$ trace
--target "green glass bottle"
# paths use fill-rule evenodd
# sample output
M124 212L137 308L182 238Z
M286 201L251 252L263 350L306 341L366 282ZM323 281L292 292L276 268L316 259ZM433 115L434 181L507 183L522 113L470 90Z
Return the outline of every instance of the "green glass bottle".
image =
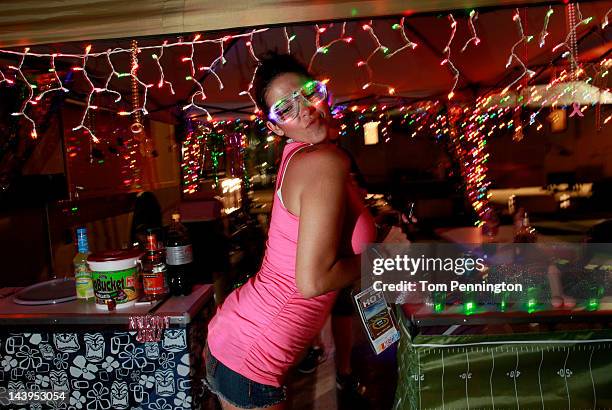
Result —
M75 275L76 293L77 299L84 301L93 301L94 297L94 293L92 275L87 262L87 258L89 254L88 240L86 230L86 228L78 228L76 232L78 251L73 260L74 270Z

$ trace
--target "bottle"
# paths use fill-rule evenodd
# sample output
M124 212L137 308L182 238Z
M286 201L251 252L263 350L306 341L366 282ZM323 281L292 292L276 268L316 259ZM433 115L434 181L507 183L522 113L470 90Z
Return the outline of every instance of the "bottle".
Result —
M168 272L168 283L171 295L186 295L191 294L193 266L193 256L192 245L186 228L180 221L180 214L174 213L172 216L172 221L167 234L166 241L166 260Z
M78 228L76 232L78 253L74 257L73 261L75 277L76 294L77 298L83 301L93 300L94 294L93 284L91 271L87 263L87 258L89 254L88 240L87 235L86 228Z
M534 228L530 225L529 218L527 212L523 212L522 219L520 219L520 223L517 223L515 227L516 229L514 237L514 243L535 243L537 240L537 234Z
M167 277L167 271L163 249L158 243L156 234L149 230L146 237L145 253L142 259L142 269L143 291L146 300L154 300L163 298L168 292Z
M493 209L488 209L484 214L483 218L483 222L481 228L482 235L484 240L488 243L493 243L498 234L500 222L498 217Z

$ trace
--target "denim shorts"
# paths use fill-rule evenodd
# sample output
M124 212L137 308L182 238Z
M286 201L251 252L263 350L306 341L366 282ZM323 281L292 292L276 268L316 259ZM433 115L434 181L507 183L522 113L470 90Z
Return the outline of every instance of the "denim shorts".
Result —
M206 345L205 350L206 372L205 383L211 392L215 394L221 399L239 408L248 409L269 407L280 403L286 400L286 386L278 387L261 384L251 380L228 368L211 354Z

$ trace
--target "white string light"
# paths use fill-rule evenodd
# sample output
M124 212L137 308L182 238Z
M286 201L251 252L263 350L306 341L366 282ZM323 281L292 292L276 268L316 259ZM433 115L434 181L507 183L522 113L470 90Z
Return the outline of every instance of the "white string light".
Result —
M601 28L604 29L608 26L609 22L608 17L611 12L612 12L612 8L610 8L605 15L602 23Z
M390 58L407 48L415 49L418 45L418 44L409 40L405 31L404 20L405 22L405 17L402 17L399 24L397 24L393 25L393 29L401 29L401 35L405 43L405 45L386 56L386 58Z
M376 48L371 52L365 60L361 60L357 62L357 67L365 67L368 74L368 82L363 85L362 88L364 90L372 86L375 86L387 88L387 92L391 95L395 94L395 89L387 84L384 84L372 82L373 72L369 64L372 57L381 49L385 55L389 52L388 47L384 46L376 35L372 26L372 20L367 24L363 24L362 29L367 32L376 44Z
M443 51L446 55L444 59L441 61L440 65L444 65L448 64L449 67L453 73L454 77L453 85L450 91L446 97L450 100L455 96L454 90L455 90L459 80L460 72L456 67L451 60L451 45L454 39L456 33L457 27L457 23L452 14L449 14L448 16L451 23L451 34L446 46Z
M218 38L216 39L206 39L188 42L180 41L164 45L164 47L168 48L202 44L211 43L218 43L222 38ZM44 53L28 53L11 50L0 49L0 53L12 55L22 56L25 54L32 57L45 57L49 58L54 54ZM261 33L270 30L267 28L263 28L254 30L248 33L240 34L229 36L225 36L225 38L235 38L252 37L252 35ZM56 57L67 58L82 59L86 54L57 53ZM116 48L111 51L111 54L131 53L131 48ZM154 51L159 50L160 46L158 44L153 46L138 47L140 51L150 50ZM89 58L105 57L106 52L99 52L97 53L92 53L88 54Z
M254 51L253 44L253 37L255 33L255 31L252 31L249 35L249 39L247 40L245 44L251 56L255 61L259 62L259 60L256 55Z
M76 131L82 129L86 130L90 135L94 143L98 143L99 141L94 132L91 130L84 124L90 109L97 109L98 107L92 104L92 97L96 90L95 86L92 82L86 70L86 66L88 58L88 54L91 49L91 45L86 46L86 52L82 59L82 67L73 67L72 70L75 71L81 71L85 79L90 87L90 89L86 98L86 107L81 118L79 125L78 125L71 130Z
M552 50L553 54L562 48L566 48L568 50L561 55L564 57L570 59L571 66L575 69L578 65L575 57L577 51L575 44L575 40L576 29L581 25L586 25L590 23L593 18L591 17L584 19L582 17L579 6L577 6L577 10L579 14L578 23L575 23L575 19L570 19L570 26L568 32L564 41L556 45ZM573 18L574 8L574 4L568 4L569 11Z
M219 85L219 89L223 91L224 85L217 73L214 71L216 66L220 61L222 66L227 62L224 55L225 54L224 45L225 41L226 41L232 37L230 35L218 40L220 47L220 54L209 66L205 67L199 67L199 70L202 71L206 70L210 74L214 76L217 81Z
M465 52L470 43L474 42L476 46L480 44L481 41L477 34L475 27L475 19L476 21L478 17L478 13L474 10L471 10L470 14L469 15L469 26L472 37L469 39L467 41L461 50L461 52Z
M112 90L108 88L110 83L110 82L114 76L120 77L120 73L117 72L111 60L111 50L107 50L106 55L107 61L111 70L106 80L105 85L103 91L104 91L117 95L117 98L113 101L116 103L120 101L122 97L120 93L116 91Z
M256 115L260 111L254 98L251 93L255 77L260 65L260 61L255 54L252 43L254 34L256 34L258 30L252 30L248 35L248 39L245 43L249 51L250 56L255 60L256 66L254 70L250 81L248 85L247 90L244 90L239 93L240 96L247 95L255 107L254 112Z
M23 65L26 57L30 49L29 48L25 48L24 52L19 54L21 54L21 59L19 64L17 67L13 66L8 67L17 71L19 75L28 87L28 96L26 100L22 103L21 108L19 112L13 113L10 115L17 116L22 116L32 124L32 129L30 134L31 138L36 139L38 135L36 129L36 125L33 119L28 116L25 112L29 104L35 105L37 101L33 101L32 99L34 95L34 86L29 83L22 70Z
M186 80L192 81L196 86L197 90L191 95L189 104L183 106L182 110L184 111L191 108L194 108L204 112L206 114L208 121L212 120L212 117L209 112L206 108L202 107L195 103L195 99L198 97L203 101L207 98L203 87L201 83L195 78L196 74L195 66L194 62L195 46L200 37L200 34L196 34L194 41L190 42L190 57L183 57L181 61L185 62L189 61L190 65L190 71L191 75L186 77Z
M283 27L283 30L287 45L287 54L291 54L291 47L290 43L296 38L296 35L294 34L291 36L289 36L287 29L287 27Z
M154 84L146 84L139 78L134 66L129 73L119 73L112 63L112 56L130 52L133 50L120 48L92 54L88 48L84 54L41 54L31 53L29 48L24 51L0 50L0 54L9 54L21 57L19 66L10 68L16 70L16 78L8 78L0 69L0 83L14 84L15 80L24 81L28 87L28 96L22 105L20 111L11 115L24 116L32 125L32 139L37 137L36 124L26 113L28 105L34 105L47 94L53 91L68 91L55 69L55 58L80 59L81 64L72 71L83 71L83 77L90 87L86 99L86 107L80 124L73 130L86 129L94 142L99 142L93 133L85 124L89 110L98 108L94 103L96 93L108 92L116 96L115 102L121 101L121 94L109 87L112 79L130 76L145 90L143 104L130 111L120 111L119 115L130 115L138 112L148 114L146 107L148 89ZM246 45L250 56L256 63L251 80L246 90L239 92L239 96L248 95L258 113L257 105L252 94L253 83L261 62L253 50L253 35L269 30L265 28L238 35L212 39L201 39L198 34L191 43L181 41L170 44L166 41L159 45L138 48L138 52L149 50L160 54L152 54L159 71L158 89L168 86L172 94L175 94L172 82L166 79L161 61L166 47L191 47L190 57L182 60L190 63L191 76L186 78L197 84L196 88L183 110L193 107L205 112L209 120L213 118L206 109L198 104L200 100L206 99L203 83L194 78L197 71L206 71L214 76L221 90L225 87L217 72L218 68L226 63L225 56L225 41L234 38L247 38ZM388 94L395 94L395 89L389 85L373 82L373 72L370 61L381 49L388 59L408 48L416 48L417 44L411 41L405 33L405 17L401 17L400 24L394 24L393 29L399 29L404 43L401 47L389 54L389 49L383 45L374 30L372 21L362 27L374 41L376 46L366 59L357 63L357 67L365 67L368 74L368 82L363 85L362 90L374 86L387 88ZM51 57L50 72L54 72L56 84L49 89L35 96L36 85L30 84L22 70L26 57ZM311 57L308 68L311 69L318 55L327 53L332 45L342 41L350 44L352 38L346 36L346 22L343 22L339 37L324 45L320 44L322 34L332 28L333 24L326 26L315 25L315 52ZM88 59L104 57L108 62L110 73L105 78L103 87L95 87L86 67ZM195 46L204 43L218 44L221 53L207 66L196 67L194 62ZM513 47L506 68L515 60L523 67L524 73L506 88L505 92L528 73L531 77L535 73L528 69L515 52L518 46L523 42L529 42L533 36L525 36L518 10L513 19L517 24L521 38ZM446 58L440 64L447 64L454 75L454 83L447 98L452 99L460 77L460 72L451 60L451 46L456 34L457 24L451 13L450 17L452 32L444 51ZM460 51L464 52L471 43L478 45L480 41L474 26L479 14L473 10L470 14L469 25L471 36ZM539 39L541 48L548 33L549 18L554 12L549 7ZM283 31L288 53L291 53L291 42L296 38L295 34L290 36L287 27L283 27ZM554 50L566 46L571 56L570 33L565 42L558 45ZM608 26L609 9L604 18L602 28ZM580 15L580 21L575 27L589 22L591 18L583 20Z
M110 81L115 77L120 78L131 76L144 88L143 104L131 111L119 111L118 115L127 116L139 112L148 115L146 107L147 102L148 90L154 84L145 84L138 76L134 68L128 73L121 73L116 70L110 58L114 55L131 53L133 49L125 48L117 48L102 52L90 53L91 47L90 45L84 54L63 53L30 53L30 49L26 48L23 52L19 51L0 49L0 53L20 57L20 65L8 67L17 71L16 77L22 80L28 87L28 94L19 112L12 113L13 116L24 116L32 125L31 137L37 138L36 124L33 119L25 113L29 105L36 105L38 101L34 97L34 86L30 84L21 69L26 57L39 57L51 59L50 71L55 71L55 60L59 58L81 60L81 65L72 68L73 71L82 71L85 80L90 87L86 100L86 106L81 121L73 130L86 129L95 144L99 142L94 132L85 125L85 120L90 110L99 108L92 104L93 95L98 93L107 92L117 96L115 102L121 101L121 94L109 88ZM232 38L248 37L252 41L253 35L267 31L267 28L253 30L249 33L227 36L215 39L196 39L190 42L179 41L172 43L165 42L161 45L139 47L138 52L146 50L157 51L161 54L158 58L154 53L151 57L156 61L161 78L157 84L160 89L167 84L174 95L173 83L165 79L163 67L160 62L165 48L191 46L208 43L220 44L221 54L209 67L200 67L200 70L206 70L213 75L222 89L224 84L214 70L219 62L225 65L224 50L224 42ZM106 78L104 87L95 87L87 72L86 66L88 59L105 58L108 63L111 72ZM192 106L204 111L209 115L208 111L194 103L198 96L205 96L200 83L197 90L191 97L191 104L182 108L186 109ZM59 90L66 90L56 71L56 77L60 86L46 91L40 95ZM6 77L4 72L0 71L0 83L14 84L14 80ZM250 50L252 56L255 57L251 45Z
M4 82L8 83L10 85L14 84L14 81L6 77L2 71L1 69L0 72L0 84L2 84Z
M62 82L57 73L55 66L55 59L56 55L54 54L51 58L51 68L48 70L53 73L56 79L59 84L59 87L54 87L40 93L36 98L32 99L33 95L33 88L32 91L32 95L30 98L30 104L35 105L47 94L54 91L59 91L68 92L69 90L64 87ZM20 114L24 116L33 124L32 138L36 138L37 134L34 122L24 113ZM0 83L4 81L12 85L14 81L4 78ZM23 79L25 80L25 77L21 71L21 66L23 63L23 59L19 71L20 71ZM3 73L1 77L4 77ZM32 88L31 84L29 88ZM20 113L16 113L15 115Z
M335 39L328 43L322 46L320 44L320 35L328 29L324 27L319 27L319 25L315 25L315 51L312 56L309 63L308 67L308 71L312 71L312 66L317 55L322 54L326 54L329 52L329 48L334 44L339 42L350 43L353 41L352 37L345 37L346 25L346 21L342 25L341 32L339 38Z
M55 78L59 84L59 87L54 87L47 90L38 95L35 99L35 101L39 101L47 94L54 91L59 91L68 92L69 90L63 86L63 84L57 73L57 71L55 65L55 59L56 55L54 54L51 59L51 68L48 70L54 74Z
M165 76L163 68L161 64L161 60L168 42L164 41L160 48L160 55L154 54L153 53L152 58L156 61L160 74L160 79L156 86L161 89L167 83L173 96L175 93L172 82L165 80Z
M529 43L533 38L533 36L525 36L519 11L518 9L515 9L515 13L513 16L513 21L515 21L517 25L520 37L521 37L513 46L505 67L509 68L513 61L517 61L523 69L522 74L509 84L502 92L503 95L508 92L512 86L521 80L525 76L533 77L535 74L535 72L529 69L515 52L516 48L522 43Z
M550 5L549 8L545 16L543 28L539 36L539 47L542 48L545 44L545 40L548 35L549 35L548 28L550 18L554 12L554 11Z

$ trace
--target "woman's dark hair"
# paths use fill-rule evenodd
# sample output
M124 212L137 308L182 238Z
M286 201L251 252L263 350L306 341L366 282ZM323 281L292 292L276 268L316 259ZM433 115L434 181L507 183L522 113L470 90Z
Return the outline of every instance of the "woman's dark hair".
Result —
M161 207L155 195L148 190L137 195L134 205L131 234L132 243L138 240L138 235L146 235L147 229L160 229L162 226L162 212Z
M253 83L253 87L255 91L255 100L259 109L263 111L266 118L270 109L265 99L268 88L271 82L277 77L286 73L292 73L309 78L312 76L304 65L291 55L287 54L279 54L274 52L270 52L260 58L260 62Z

